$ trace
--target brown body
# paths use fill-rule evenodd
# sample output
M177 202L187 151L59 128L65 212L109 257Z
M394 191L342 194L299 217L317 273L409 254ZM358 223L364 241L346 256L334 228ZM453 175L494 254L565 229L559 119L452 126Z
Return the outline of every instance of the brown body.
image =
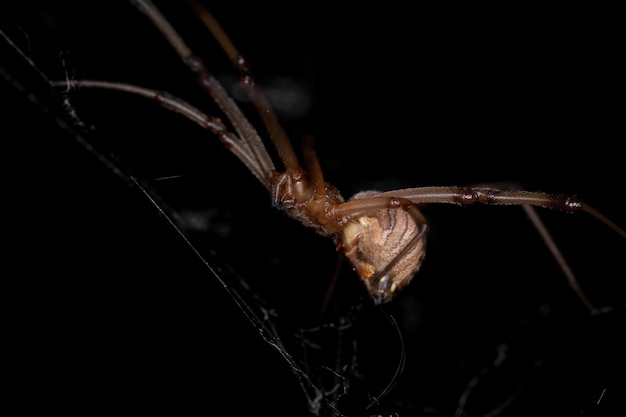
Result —
M477 203L496 205L521 205L525 207L580 299L589 309L593 307L562 260L562 256L536 216L530 214L533 206L554 208L565 211L586 211L626 239L626 232L599 212L578 199L562 195L495 187L420 187L381 192L370 191L360 192L346 202L335 187L326 183L311 138L303 141L303 168L288 138L262 92L255 84L247 62L234 46L217 21L198 1L190 0L186 1L222 47L240 75L242 85L261 117L283 165L283 171L277 169L258 133L223 87L210 73L202 61L190 49L177 32L149 0L134 0L136 7L144 13L168 41L183 61L197 76L200 86L206 90L230 122L230 129L218 118L209 116L186 102L162 92L121 83L83 80L68 82L71 86L78 86L115 89L151 98L166 108L179 113L213 133L249 170L269 192L273 203L288 215L322 235L333 239L338 250L349 259L375 303L387 302L409 283L420 267L424 258L427 226L425 219L415 206L425 204L448 204L467 205ZM64 81L53 84L66 87L68 83Z
M414 216L407 210L378 209L351 219L342 231L338 247L350 261L376 303L383 303L389 301L394 295L408 284L419 269L424 258L426 245L426 238L425 229L419 225ZM351 198L355 200L372 197L379 193L371 191L366 191L357 194Z

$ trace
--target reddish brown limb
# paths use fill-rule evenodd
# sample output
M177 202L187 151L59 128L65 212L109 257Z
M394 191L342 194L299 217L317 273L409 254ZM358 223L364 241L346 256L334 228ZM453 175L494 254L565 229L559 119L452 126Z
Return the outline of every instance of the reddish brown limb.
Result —
M341 270L345 259L343 256L338 256L334 271L332 275L331 279L329 283L323 300L320 309L319 317L323 316L334 293L335 288L341 274Z
M270 188L269 181L263 167L259 165L250 146L249 142L242 140L227 130L226 126L217 118L209 116L190 104L165 92L149 89L128 84L113 82L89 80L77 80L73 81L56 81L51 84L56 87L76 87L97 88L121 91L133 94L154 100L164 107L182 115L206 129L217 135L222 143L236 156L241 160L244 164L266 188Z
M597 219L612 229L617 233L623 238L626 239L626 231L620 227L615 223L607 217L592 207L582 202L581 210L590 214Z
M409 199L386 196L382 196L383 193L377 193L375 197L353 199L349 201L337 204L330 208L329 213L330 216L338 218L342 218L348 216L356 216L364 214L373 210L382 209L392 209L407 208L413 204Z
M538 215L536 211L532 206L522 205L522 207L540 235L566 277L570 286L577 295L583 304L591 311L595 310L594 306L581 288L572 270L546 227Z
M241 84L260 115L286 169L291 169L296 170L301 168L290 141L273 110L262 91L256 84L254 79L250 71L250 66L247 60L239 52L221 26L208 10L199 2L195 0L187 0L188 4L213 35L227 55L235 68L239 72L241 80Z
M252 155L264 173L263 183L267 186L272 178L275 171L274 166L258 134L236 104L229 96L221 84L209 73L201 59L195 55L182 39L178 33L153 4L148 0L133 0L133 4L148 17L179 55L188 68L198 75L199 84L209 93L216 103L229 119L240 138L247 143L252 151Z
M307 136L303 137L302 146L306 171L309 176L309 180L313 191L313 200L309 206L311 211L321 214L320 216L324 215L323 210L323 206L325 202L326 190L326 185L324 179L323 172L320 165L317 153L315 149L314 140L313 136Z
M421 188L404 189L384 192L379 195L381 196L406 198L416 204L441 203L467 205L478 203L493 205L526 205L556 209L569 212L583 211L591 215L609 227L626 240L626 231L596 210L576 197L559 194L540 192L502 190L490 188L476 187L419 187Z

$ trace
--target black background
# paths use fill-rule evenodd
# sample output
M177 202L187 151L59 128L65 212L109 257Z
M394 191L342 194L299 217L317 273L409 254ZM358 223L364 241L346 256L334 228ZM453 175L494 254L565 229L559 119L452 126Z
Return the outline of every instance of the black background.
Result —
M327 316L317 316L337 258L332 244L272 209L267 195L252 176L207 132L146 100L114 92L84 90L73 96L73 107L87 128L71 127L98 150L91 153L54 119L67 120L58 96L2 41L1 66L28 91L18 91L11 82L2 82L5 231L9 246L5 273L7 376L22 407L72 411L119 410L210 413L225 408L231 414L307 415L307 404L296 378L280 354L267 343L193 251L142 194L97 160L97 155L113 156L121 167L152 186L176 212L207 213L209 229L191 237L202 253L216 253L210 265L229 265L276 312L287 350L298 357L300 349L292 330L349 317L355 329L347 334L358 344L357 367L346 372L351 389L335 404L344 415L453 415L468 381L494 362L498 346L508 346L505 365L482 376L466 406L467 416L482 415L514 396L504 415L612 415L623 400L624 344L624 241L588 215L540 211L587 293L598 306L612 306L610 313L588 316L520 208L432 206L424 211L431 223L429 250L424 267L406 291L384 309L398 320L406 351L406 367L393 389L375 408L363 409L390 381L398 363L400 342L381 310L370 305L356 276L345 266ZM299 84L313 106L300 115L278 111L295 145L303 134L314 134L326 178L347 196L366 188L516 182L528 189L578 195L624 227L621 100L624 96L622 49L614 10L566 8L409 7L401 2L354 6L319 3L231 2L209 6L252 65L259 82L272 87L279 76ZM23 2L12 8L2 5L0 26L50 79L63 79L66 68L77 78L119 81L169 91L214 115L218 113L174 53L142 15L125 2ZM184 6L168 2L162 9L218 77L234 76L227 59ZM312 367L312 378L327 372ZM42 105L34 105L27 96L32 93Z

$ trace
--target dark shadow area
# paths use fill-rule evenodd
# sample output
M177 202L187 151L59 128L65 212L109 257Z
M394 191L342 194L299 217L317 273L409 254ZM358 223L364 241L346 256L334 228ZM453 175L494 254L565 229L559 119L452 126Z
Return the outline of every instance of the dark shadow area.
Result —
M355 273L345 264L325 315L318 314L338 259L334 245L275 210L262 186L209 132L147 100L115 92L82 89L71 96L70 108L63 108L64 96L43 79L77 78L119 81L167 91L219 117L217 109L152 26L129 3L31 2L0 6L0 29L35 65L31 67L7 40L0 37L0 97L4 167L3 204L6 244L2 294L5 301L5 378L21 410L90 414L96 411L162 412L175 415L226 410L233 415L320 416L615 416L624 411L626 293L623 240L589 215L539 211L591 301L606 310L591 316L571 290L560 269L519 207L431 206L423 210L431 225L425 265L405 291L383 308L372 305ZM615 11L590 9L502 10L411 8L400 2L359 8L311 2L232 2L210 6L254 69L260 84L272 91L278 113L296 148L304 134L314 134L326 179L348 196L364 189L516 182L528 189L577 195L625 228L621 113L615 103L625 94ZM184 5L167 4L162 10L226 86L237 78L224 54ZM241 105L264 134L251 108Z

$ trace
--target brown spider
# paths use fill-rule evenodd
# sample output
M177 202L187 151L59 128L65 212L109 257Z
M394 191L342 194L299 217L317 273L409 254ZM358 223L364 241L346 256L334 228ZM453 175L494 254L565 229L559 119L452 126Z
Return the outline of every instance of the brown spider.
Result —
M90 80L57 81L54 86L90 87L119 90L153 99L165 108L179 113L213 133L248 169L270 193L272 204L318 233L333 239L337 249L349 259L376 304L388 302L409 283L424 260L428 224L416 206L434 203L465 205L480 203L492 205L522 205L557 260L580 299L590 310L594 307L578 285L570 269L531 206L551 208L570 212L581 211L589 213L626 239L626 232L605 216L576 197L542 192L523 191L510 186L496 188L486 186L464 187L426 187L402 189L384 192L372 191L359 192L346 201L334 186L325 182L312 138L308 137L303 140L303 165L299 160L286 134L261 90L256 86L247 62L235 47L214 17L196 0L188 0L189 4L226 53L241 77L241 83L261 117L284 167L282 172L276 168L258 133L223 87L209 72L199 57L194 54L177 32L150 0L132 0L135 6L145 14L172 46L186 65L197 75L200 86L208 92L232 125L233 132L218 118L210 116L186 102L163 92L122 83Z

